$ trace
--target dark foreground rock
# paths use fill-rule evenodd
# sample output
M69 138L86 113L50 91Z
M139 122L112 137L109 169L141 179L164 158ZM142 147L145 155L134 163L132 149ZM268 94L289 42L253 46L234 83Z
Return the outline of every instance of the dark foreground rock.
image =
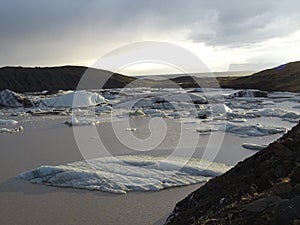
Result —
M242 225L262 225L266 224L275 225L296 225L300 224L300 123L281 138L256 154L240 163L226 173L211 180L177 204L173 212L169 217L166 224L194 224L217 225L225 224Z

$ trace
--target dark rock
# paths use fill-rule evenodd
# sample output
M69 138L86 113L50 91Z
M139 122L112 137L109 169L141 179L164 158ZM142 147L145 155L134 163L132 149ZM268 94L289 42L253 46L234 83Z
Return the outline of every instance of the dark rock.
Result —
M293 192L294 191L296 195L300 195L300 184L296 184L293 188Z
M283 141L282 141L281 145L282 143L285 147L289 148L293 148L296 143L295 142L292 138L288 138L286 139Z
M283 145L277 141L273 142L270 146L269 144L269 148L273 151L276 156L283 158L292 158L294 156L294 152L293 152L288 148Z
M296 167L296 168L291 175L291 178L292 182L296 183L300 183L300 166Z
M274 185L272 189L272 193L275 195L283 195L292 191L292 187L290 183L281 182L283 183L278 183Z
M279 205L278 204L283 201L280 197L276 196L270 196L265 198L264 198L256 200L256 201L250 203L245 206L245 210L249 212L261 212L267 208L267 207Z
M298 196L291 199L280 202L274 211L273 225L293 225L295 220L300 219L300 196Z
M300 206L299 166L300 162L300 123L290 131L282 136L281 138L242 162L239 163L233 168L224 174L211 180L190 195L185 199L178 203L174 211L165 224L182 224L186 225L191 224L254 225L292 225L299 220ZM198 204L190 204L196 202Z
M282 178L287 176L288 175L287 172L282 164L280 164L277 166L276 167L274 172L276 177L278 178Z

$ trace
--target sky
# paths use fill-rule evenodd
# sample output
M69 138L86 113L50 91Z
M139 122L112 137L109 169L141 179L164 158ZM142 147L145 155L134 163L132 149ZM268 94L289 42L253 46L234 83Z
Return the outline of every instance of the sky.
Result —
M296 0L254 0L250 1L224 0L150 0L47 0L0 0L0 66L38 66L77 65L92 66L102 57L119 48L138 42L153 41L172 44L191 52L197 56L212 71L245 70L255 71L292 61L300 60L299 54L300 42L300 2ZM146 74L176 72L165 65L153 65L153 63L140 64L123 69L126 74ZM113 62L101 69L114 70ZM195 71L191 68L191 72L206 72L204 71Z

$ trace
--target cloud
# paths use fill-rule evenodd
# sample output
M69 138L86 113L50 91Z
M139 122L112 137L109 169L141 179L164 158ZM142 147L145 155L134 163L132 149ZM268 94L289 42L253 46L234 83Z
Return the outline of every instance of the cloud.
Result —
M80 62L97 57L111 49L127 43L146 40L156 40L176 42L185 40L197 43L203 43L207 46L219 46L227 48L238 48L251 45L291 34L300 28L300 3L296 0L255 0L251 1L223 0L208 1L204 0L191 0L187 1L177 0L162 1L130 0L55 0L51 1L41 0L0 0L0 61L2 65L9 64L58 64Z

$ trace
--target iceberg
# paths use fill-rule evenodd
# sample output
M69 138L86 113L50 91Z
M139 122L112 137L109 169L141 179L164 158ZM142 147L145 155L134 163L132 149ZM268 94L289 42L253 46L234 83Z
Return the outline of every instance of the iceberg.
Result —
M300 105L296 105L298 106L294 106L293 108L298 109L300 109Z
M129 116L135 116L136 117L145 116L145 114L142 110L138 109L139 110L131 111L129 114Z
M187 160L186 158L173 157L169 159L162 156L146 156L140 155L138 156L126 156L106 157L71 163L65 165L53 166L42 166L27 172L20 174L17 178L28 180L33 183L62 187L69 187L109 192L114 193L124 194L129 191L156 191L167 188L192 184L206 182L211 178L220 175L231 168L223 164L210 162L195 158Z
M17 128L0 128L0 133L15 133L19 132L23 130L23 128L24 127L20 126Z
M235 134L236 135L241 137L258 136L262 136L271 135L273 134L287 132L287 129L285 128L281 128L268 126L264 126L260 124L243 124L227 122L225 125L220 127L219 130Z
M14 107L12 108L19 107L30 107L33 105L31 101L29 99L22 95L14 92L7 89L0 91L0 106L9 107Z
M232 94L228 95L228 98L243 97L249 98L258 97L262 97L267 98L268 96L268 92L256 90L252 90L248 89L250 90L242 90Z
M82 91L70 92L65 94L43 99L40 100L40 106L41 104L48 107L75 107L73 108L80 107L86 107L98 105L107 101L104 97L96 93L91 92L83 90Z
M166 115L165 113L157 109L149 109L144 111L145 115L148 115L152 117L165 117Z
M67 121L64 123L70 126L81 126L92 125L96 125L100 123L100 121L96 120L94 119L96 118L75 118L75 117L70 120L71 121Z
M255 111L252 113L258 116L271 117L278 117L283 118L296 119L300 118L300 113L295 112L291 111L289 111L281 109L272 108L269 108L261 110L257 111Z
M215 104L217 105L212 105L211 108L212 112L216 114L222 114L231 113L233 112L232 109L230 109L227 105L223 104Z
M166 100L170 102L172 101L177 102L193 102L195 104L208 104L208 102L207 98L195 93L191 93L185 94L187 93L182 94L181 93L177 94L174 94L170 96L166 97Z
M11 120L0 119L0 125L16 125L18 122L19 121Z

